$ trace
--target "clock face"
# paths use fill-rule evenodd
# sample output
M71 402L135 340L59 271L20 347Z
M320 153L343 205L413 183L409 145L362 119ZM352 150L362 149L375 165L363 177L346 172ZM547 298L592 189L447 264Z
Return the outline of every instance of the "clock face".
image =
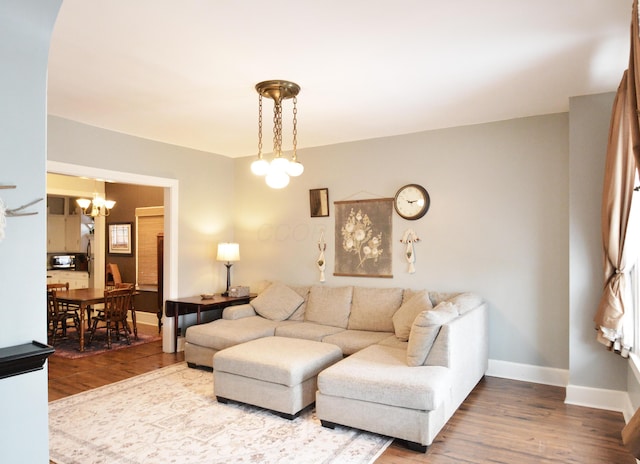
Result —
M398 214L405 219L413 220L418 219L424 216L429 208L430 204L430 199L426 189L417 184L409 184L402 187L398 190L394 199L394 206Z

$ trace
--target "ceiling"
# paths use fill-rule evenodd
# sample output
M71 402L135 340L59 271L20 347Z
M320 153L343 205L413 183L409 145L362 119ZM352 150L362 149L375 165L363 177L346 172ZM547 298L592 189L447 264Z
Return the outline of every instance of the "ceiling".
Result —
M301 85L298 101L298 149L470 124L568 111L569 97L615 90L627 65L632 0L350 0L301 1L297 0L64 0L55 27L50 48L48 110L49 114L132 135L233 157L257 154L258 95L253 86L262 80L288 79ZM284 102L284 149L290 149L291 99ZM270 152L272 101L265 100L265 152Z

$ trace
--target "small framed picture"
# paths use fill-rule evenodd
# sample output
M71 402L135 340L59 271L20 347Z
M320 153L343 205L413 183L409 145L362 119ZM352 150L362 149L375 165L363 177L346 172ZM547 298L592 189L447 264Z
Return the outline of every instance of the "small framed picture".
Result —
M132 223L118 223L116 224L108 224L108 254L125 254L130 255L133 253L132 238Z
M329 217L329 207L328 188L321 188L319 189L310 189L310 217Z

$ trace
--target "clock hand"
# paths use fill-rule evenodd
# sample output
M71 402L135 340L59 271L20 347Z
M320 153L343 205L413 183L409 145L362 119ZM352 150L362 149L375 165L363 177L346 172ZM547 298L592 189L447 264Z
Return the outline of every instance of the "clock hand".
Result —
M416 202L419 200L406 200L407 202L411 204Z

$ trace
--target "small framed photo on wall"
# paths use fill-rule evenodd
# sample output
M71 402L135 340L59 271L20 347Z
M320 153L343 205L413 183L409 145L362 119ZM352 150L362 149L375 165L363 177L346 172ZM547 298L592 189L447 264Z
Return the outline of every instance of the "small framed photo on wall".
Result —
M132 242L132 223L118 223L116 224L108 224L108 254L121 254L132 255L133 251Z
M321 188L319 189L310 189L310 217L329 217L329 207L328 188Z

